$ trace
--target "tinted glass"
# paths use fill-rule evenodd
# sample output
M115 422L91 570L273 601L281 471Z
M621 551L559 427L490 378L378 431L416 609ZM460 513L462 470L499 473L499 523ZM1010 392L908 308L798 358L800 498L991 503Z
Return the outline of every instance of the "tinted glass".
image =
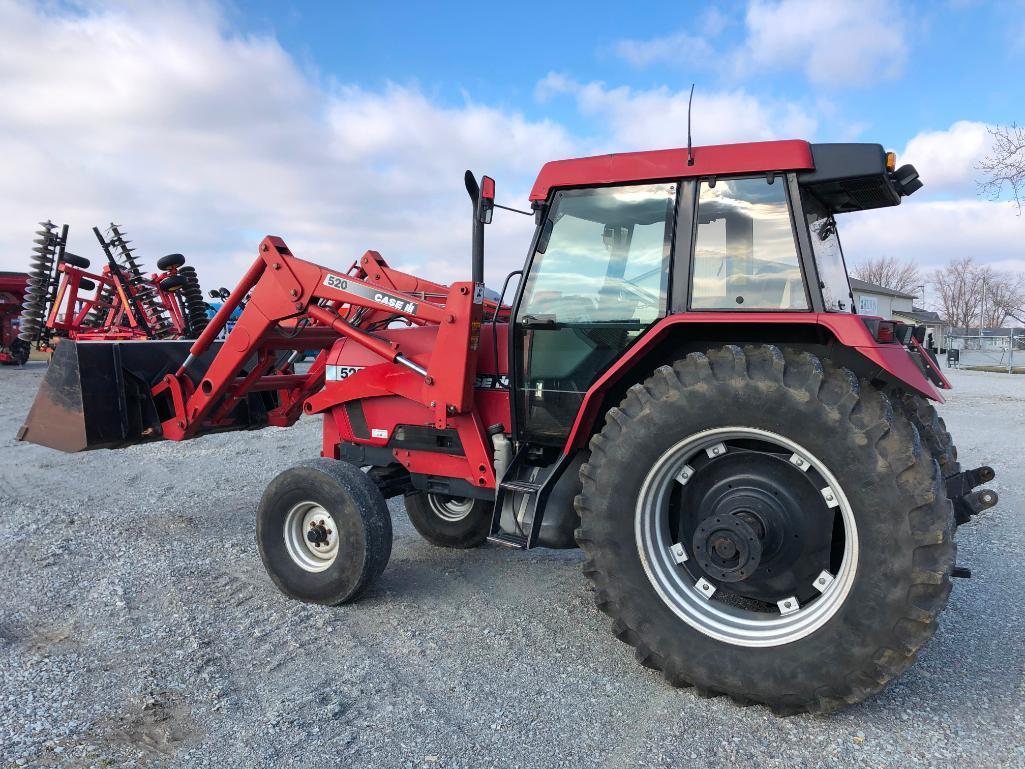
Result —
M707 181L700 184L692 284L691 307L698 309L740 309L805 310L808 306L783 180L779 178L772 184L764 176L753 178L718 180L714 186Z

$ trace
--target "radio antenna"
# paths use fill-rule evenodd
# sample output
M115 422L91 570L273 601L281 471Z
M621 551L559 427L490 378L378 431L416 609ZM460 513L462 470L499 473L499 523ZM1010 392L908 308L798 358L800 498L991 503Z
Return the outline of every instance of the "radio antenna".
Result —
M688 148L688 166L694 166L694 160L692 147L691 126L691 108L694 91L694 85L692 82L688 103L688 118L687 123L688 133L687 137L688 141L687 150Z

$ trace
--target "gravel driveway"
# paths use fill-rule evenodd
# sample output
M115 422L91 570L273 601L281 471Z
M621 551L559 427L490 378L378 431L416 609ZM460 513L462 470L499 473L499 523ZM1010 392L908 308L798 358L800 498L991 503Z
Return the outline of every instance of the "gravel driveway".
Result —
M358 604L330 609L292 603L273 588L255 552L253 512L264 487L278 471L319 451L319 420L305 420L294 428L211 436L192 441L68 455L13 441L46 366L34 362L24 369L0 368L0 766L611 767L1025 766L1025 461L1025 376L955 372L955 391L942 410L966 464L992 463L1001 505L959 531L960 563L973 569L973 579L957 581L938 633L912 669L874 699L830 717L776 718L762 707L740 708L723 699L702 700L690 690L675 690L636 662L596 609L576 551L442 550L420 540L394 499L395 546L385 575Z

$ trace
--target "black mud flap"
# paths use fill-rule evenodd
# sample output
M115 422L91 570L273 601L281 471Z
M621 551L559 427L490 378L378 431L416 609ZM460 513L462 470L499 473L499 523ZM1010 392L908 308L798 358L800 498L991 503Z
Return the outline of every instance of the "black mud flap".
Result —
M102 448L119 448L162 438L161 422L173 416L169 404L155 401L150 389L167 374L175 372L187 356L192 341L78 341L62 339L58 344L27 418L17 439L68 452L74 452ZM232 429L250 429L266 424L266 411L273 406L264 396L274 394L258 393L251 395L235 409ZM190 366L189 374L197 381L204 374L221 344L216 343Z

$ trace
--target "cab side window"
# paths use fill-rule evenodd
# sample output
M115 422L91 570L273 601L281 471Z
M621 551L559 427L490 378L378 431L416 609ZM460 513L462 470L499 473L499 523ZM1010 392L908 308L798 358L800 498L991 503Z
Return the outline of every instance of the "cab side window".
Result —
M700 183L691 295L691 309L711 309L808 310L808 303L783 180L778 178L771 185L765 176L705 181Z

